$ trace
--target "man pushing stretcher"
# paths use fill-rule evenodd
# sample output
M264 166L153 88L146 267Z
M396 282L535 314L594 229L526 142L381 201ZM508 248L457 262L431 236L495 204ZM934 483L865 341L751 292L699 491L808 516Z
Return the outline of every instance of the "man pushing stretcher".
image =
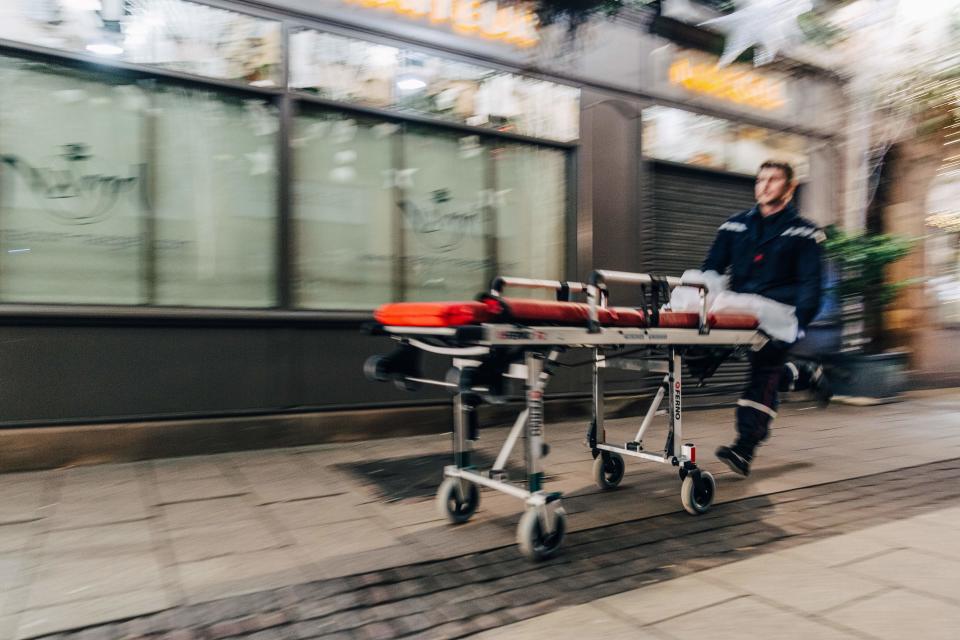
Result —
M824 378L813 368L786 363L786 352L817 312L820 302L820 230L797 215L790 202L794 186L789 165L764 163L757 181L757 206L723 224L699 278L711 283L636 273L596 270L585 283L498 276L478 300L457 302L401 302L380 306L369 332L390 337L399 345L389 354L370 357L363 367L370 380L392 381L408 391L424 383L453 392L453 464L444 467L444 479L437 492L437 508L452 524L467 522L478 509L481 486L523 500L525 511L517 526L517 542L526 557L539 561L555 554L564 538L566 515L558 492L546 491L543 461L547 454L543 407L546 388L558 366L592 366L593 418L586 438L593 457L594 479L602 489L614 489L623 478L625 458L665 464L678 470L683 508L695 516L706 512L714 501L716 487L712 475L697 465L695 444L683 438L683 360L704 352L751 353L751 380L737 408L738 440L732 447L721 447L716 454L736 471L746 476L757 445L765 438L776 409L778 387L804 387L814 378L821 389ZM634 439L622 445L606 441L603 372L612 369L663 373L664 378ZM492 466L482 469L471 454L480 428L477 409L483 401L498 402L510 395L505 384L508 378L524 383L523 405ZM642 439L668 395L667 436L663 449L646 449ZM643 303L641 308L612 306L608 284L639 286ZM452 367L443 378L424 376L420 363L421 353L452 358ZM510 478L505 465L520 437L524 443L525 479ZM554 292L556 301L505 296L505 289L538 289ZM592 350L592 358L576 363L559 363L563 351ZM717 367L700 364L694 371L702 381ZM721 274L730 271L730 291L723 291ZM586 295L587 303L573 301L575 295Z
M770 306L793 308L796 320L796 329L768 342L761 350L750 354L750 380L738 402L736 413L737 440L730 446L721 446L715 455L738 474L747 476L757 448L769 435L769 427L778 407L778 391L811 389L822 403L830 400L829 386L821 367L809 363L788 361L788 352L817 314L822 302L822 257L821 244L827 237L813 222L801 217L792 201L796 185L793 168L788 163L767 161L761 165L755 184L756 205L748 211L737 214L722 224L702 268L704 273L729 274L729 289L738 294L750 294L771 300Z

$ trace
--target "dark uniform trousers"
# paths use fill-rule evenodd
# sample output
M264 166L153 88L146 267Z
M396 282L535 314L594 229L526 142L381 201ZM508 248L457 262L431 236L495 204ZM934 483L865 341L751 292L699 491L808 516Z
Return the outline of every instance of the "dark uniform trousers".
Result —
M737 444L744 452L752 454L755 447L769 436L770 424L776 416L779 405L779 391L805 390L811 386L811 371L804 366L799 367L788 360L788 351L792 345L771 339L761 350L751 353L749 358L751 367L749 381L738 402L736 413L736 423L738 435Z
M738 435L738 445L751 452L757 445L768 437L770 424L775 417L779 402L778 394L788 351L779 343L771 341L760 350L750 354L750 376L749 381L740 398L736 411L736 424Z

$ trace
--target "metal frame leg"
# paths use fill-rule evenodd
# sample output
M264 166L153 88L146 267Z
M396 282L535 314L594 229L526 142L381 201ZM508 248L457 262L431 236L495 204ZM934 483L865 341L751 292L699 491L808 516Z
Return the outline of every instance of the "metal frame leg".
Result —
M525 422L527 472L529 497L526 504L537 511L541 528L548 535L552 534L563 511L560 503L559 494L546 494L543 490L543 471L541 462L546 453L546 447L544 441L543 412L543 395L546 379L542 374L544 355L529 351L526 355L527 379L526 388L527 418Z
M454 464L457 469L470 469L472 464L471 455L473 448L470 437L470 426L472 421L476 420L476 407L474 403L464 401L463 393L459 393L454 396L453 404L454 412L453 446L454 458ZM467 494L467 482L463 477L459 477L458 488L459 497L463 499Z
M594 457L599 454L598 445L606 443L604 421L604 390L601 372L605 364L605 359L600 349L593 349L593 374L592 389L593 395L591 424L588 434L588 445L591 449Z
M683 443L682 438L682 359L677 349L671 348L669 353L670 363L668 377L670 385L670 428L668 434L668 439L665 453L669 455L672 448L672 455L679 462L682 456Z
M543 355L533 352L528 352L525 357L527 370L526 393L527 417L525 421L526 449L526 461L528 481L528 490L532 493L542 491L543 479L543 473L541 467L541 459L543 455L543 385L541 379L541 375L543 364Z
M499 454L491 470L491 477L498 475L503 473L509 456L526 423L528 410L524 409L519 415L514 424Z
M453 441L454 463L457 468L468 468L471 464L471 455L472 449L471 442L468 437L468 426L473 416L467 413L471 414L477 409L469 403L464 402L462 392L454 396L453 402L454 418Z
M638 444L642 442L643 435L649 427L662 403L667 388L670 384L669 374L663 379L653 400L647 412L635 437L634 442Z

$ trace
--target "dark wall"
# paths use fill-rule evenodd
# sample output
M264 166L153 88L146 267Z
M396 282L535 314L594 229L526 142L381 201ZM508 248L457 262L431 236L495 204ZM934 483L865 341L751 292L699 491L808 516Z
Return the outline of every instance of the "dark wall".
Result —
M447 392L430 389L410 393L397 390L390 384L367 382L361 371L366 357L391 350L392 341L362 334L358 324L329 326L307 325L194 326L76 325L64 323L27 326L0 326L0 355L4 364L0 384L0 427L182 417L198 417L450 402ZM589 391L589 368L561 369L550 389L552 395ZM426 364L430 374L443 375L450 359L431 356ZM584 351L566 358L581 361L588 357Z

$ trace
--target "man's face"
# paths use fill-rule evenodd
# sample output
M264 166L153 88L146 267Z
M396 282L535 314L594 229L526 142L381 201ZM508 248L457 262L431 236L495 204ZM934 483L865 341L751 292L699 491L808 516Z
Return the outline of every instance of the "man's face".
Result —
M785 204L792 196L794 185L787 179L785 174L780 168L762 168L757 176L755 186L755 195L757 203L761 205L774 206Z

